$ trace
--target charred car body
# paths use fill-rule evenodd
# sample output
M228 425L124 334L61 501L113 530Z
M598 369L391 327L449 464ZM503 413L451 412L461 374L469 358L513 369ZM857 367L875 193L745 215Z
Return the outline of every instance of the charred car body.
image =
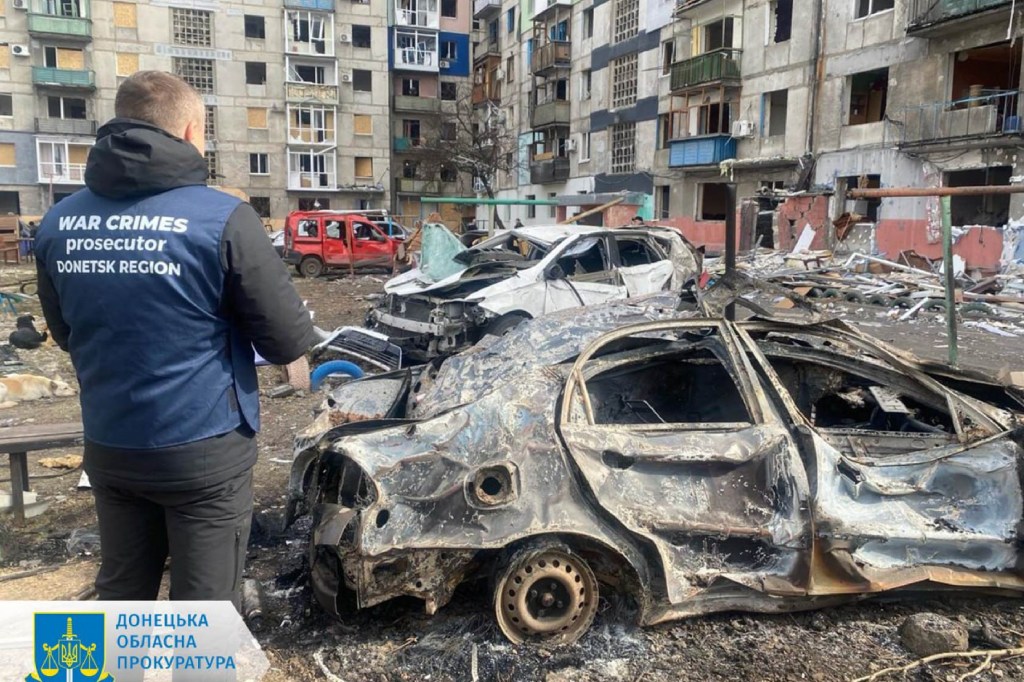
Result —
M418 268L391 279L385 286L385 299L369 314L366 325L386 334L410 356L422 360L448 354L476 342L485 334L502 335L523 321L559 310L682 288L700 277L702 256L674 229L653 227L611 230L585 226L559 225L509 230L454 256L461 266L456 273L434 282Z
M457 583L472 576L492 576L494 613L503 632L513 641L573 642L589 627L596 611L599 585L611 585L635 598L641 624L725 610L772 612L815 608L898 588L974 588L1024 593L1024 556L1021 552L1023 459L1020 396L969 374L933 369L836 321L808 324L752 320L732 323L678 311L676 297L658 296L544 317L419 373L403 370L349 384L334 392L318 422L299 438L291 485L291 514L311 511L314 523L310 552L314 590L324 608L335 613L347 599L364 608L403 594L422 598L429 613L448 602Z

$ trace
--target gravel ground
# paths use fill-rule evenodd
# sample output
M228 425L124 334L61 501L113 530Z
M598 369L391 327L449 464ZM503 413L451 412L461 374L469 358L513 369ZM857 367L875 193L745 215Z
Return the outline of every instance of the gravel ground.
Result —
M280 527L294 430L306 424L319 398L310 394L263 400L264 426L257 469L257 512L247 571L264 590L263 617L251 624L272 662L268 680L537 680L546 681L649 680L850 680L884 667L908 663L915 658L898 643L897 627L910 614L931 610L975 627L986 623L993 632L1016 646L1024 644L1024 602L1015 599L931 594L892 600L875 600L817 612L775 616L723 614L643 629L630 625L628 610L613 598L603 600L594 627L578 644L554 651L512 646L500 636L489 614L487 589L479 583L462 586L451 604L429 618L415 600L398 600L360 612L340 623L325 616L311 601L302 556L308 527L301 522L282 534ZM33 488L50 504L46 513L19 526L0 522L0 573L36 566L57 566L57 571L0 584L0 599L69 597L89 585L96 568L95 520L89 492L76 490L77 470L58 477L33 480ZM323 328L359 323L381 289L385 275L313 281L295 281ZM883 309L842 307L835 310L885 341L932 359L943 360L947 351L941 319L895 323ZM961 363L993 374L1004 366L1024 369L1024 330L1008 322L1009 337L978 329L962 330ZM77 420L80 409L75 398L25 404L0 412L0 425ZM48 375L73 376L67 357L55 347L23 352L21 358ZM977 664L953 662L886 679L958 680ZM1024 680L1024 658L999 661L970 680ZM38 464L39 458L77 453L54 451L29 455L32 476L59 474ZM261 383L266 390L280 382L275 369L261 369ZM0 270L0 285L32 270ZM13 329L13 319L0 320L0 338Z

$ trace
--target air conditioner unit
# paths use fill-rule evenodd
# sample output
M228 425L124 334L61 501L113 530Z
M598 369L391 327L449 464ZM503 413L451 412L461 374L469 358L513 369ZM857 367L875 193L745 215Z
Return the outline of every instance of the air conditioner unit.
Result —
M440 65L440 68L445 69L447 69L451 67L451 61L449 60L443 59L439 61Z
M732 123L732 137L737 138L746 138L754 136L754 126L752 121L746 120L737 120Z
M11 5L14 9L27 10L29 5L29 0L12 0Z
M577 141L575 137L571 137L566 140L565 147L568 152L575 152L577 149Z
M339 41L342 43L349 43L353 40L352 39L350 34L343 33L339 35Z
M342 83L352 83L352 76L351 72L344 72L340 74L340 78Z
M10 50L11 54L17 56L26 57L30 56L30 50L27 45L15 44L10 45Z

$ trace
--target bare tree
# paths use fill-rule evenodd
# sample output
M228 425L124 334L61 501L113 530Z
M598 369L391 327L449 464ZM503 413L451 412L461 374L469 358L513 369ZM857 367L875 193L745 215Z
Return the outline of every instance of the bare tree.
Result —
M485 85L478 85L475 97L473 86L459 86L456 101L443 103L439 127L427 130L423 141L420 165L420 172L423 177L438 178L457 172L460 181L473 177L475 188L491 199L495 198L499 174L517 174L522 166L519 157L519 143L514 121L506 121L500 99L492 96L497 94L484 92ZM495 211L496 227L503 228L501 220Z

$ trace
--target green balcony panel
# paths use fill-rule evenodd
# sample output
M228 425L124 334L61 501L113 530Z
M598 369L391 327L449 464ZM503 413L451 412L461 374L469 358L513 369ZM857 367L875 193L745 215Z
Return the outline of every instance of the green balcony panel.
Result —
M82 88L95 88L94 72L90 70L66 69L33 66L33 83L37 85L49 85Z
M721 82L740 81L740 59L741 51L732 49L719 49L688 59L674 63L671 68L671 90L676 91L707 84Z

